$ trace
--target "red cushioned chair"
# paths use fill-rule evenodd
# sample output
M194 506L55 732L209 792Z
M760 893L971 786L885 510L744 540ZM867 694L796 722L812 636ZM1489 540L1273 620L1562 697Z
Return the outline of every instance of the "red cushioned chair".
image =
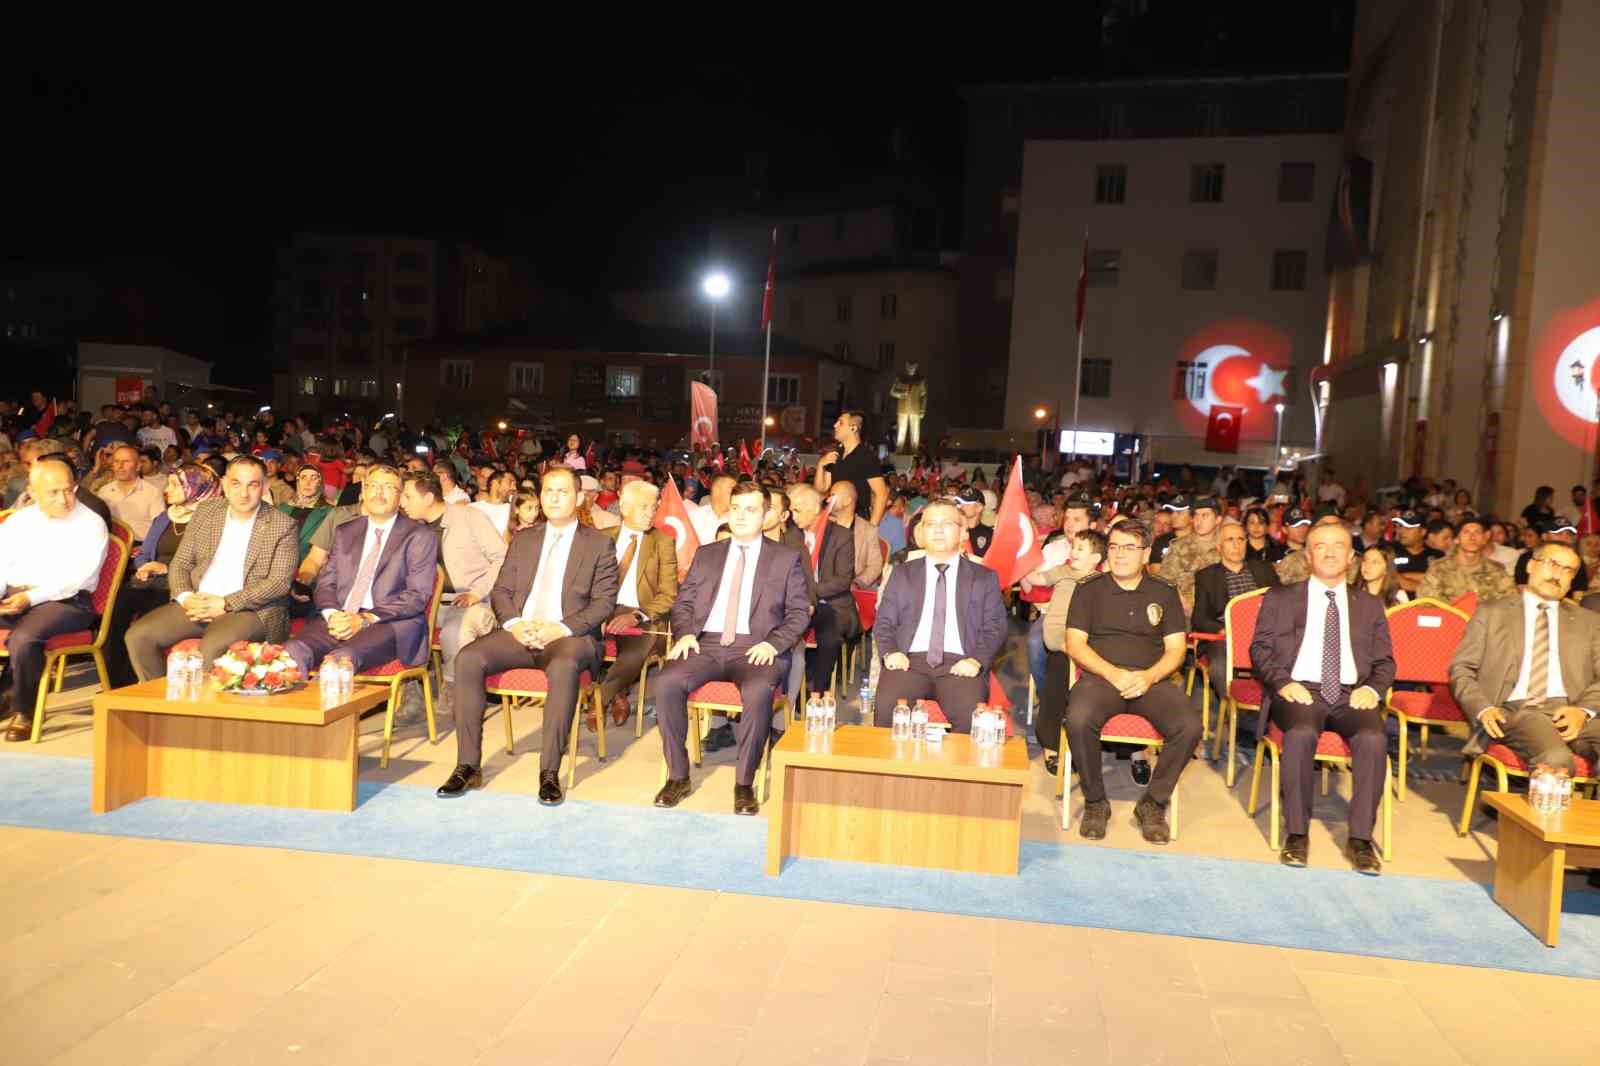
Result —
M1188 646L1191 658L1185 681L1185 695L1191 695L1197 676L1202 680L1202 744L1211 739L1210 714L1210 667L1206 651L1210 644L1225 640L1225 633L1189 632L1188 637Z
M507 755L514 754L514 735L512 712L516 706L543 707L548 697L549 685L546 671L534 668L517 668L490 675L485 681L486 693L500 697L500 707L505 719ZM593 704L597 718L597 761L603 763L607 760L604 722L599 705L599 687L588 670L579 674L579 694L572 718L568 743L568 790L574 786L578 751L579 729L586 703Z
M1279 849L1280 764L1284 733L1275 723L1269 723L1267 733L1258 744L1253 767L1251 786L1247 809L1253 819L1257 813L1260 773L1264 757L1271 756L1269 847L1275 851ZM1336 733L1324 730L1319 735L1313 761L1325 768L1338 767L1349 770L1352 765L1351 751L1346 741ZM1386 860L1392 857L1392 812L1391 781L1394 764L1386 757L1381 806L1382 838L1382 857ZM1327 789L1324 775L1324 795Z
M738 686L730 681L711 681L698 687L689 694L687 702L688 732L692 762L697 766L702 765L703 755L701 742L713 714L721 714L731 719L742 715L743 707ZM759 802L765 803L770 793L770 769L768 751L764 749L756 771ZM664 753L660 781L666 783L668 771ZM774 706L776 710L779 697L775 689Z
M1224 772L1226 785L1232 789L1236 776L1235 762L1239 714L1241 710L1259 711L1263 698L1263 688L1258 680L1236 677L1238 671L1251 669L1249 650L1263 600L1269 589L1258 589L1230 599L1224 610L1226 654L1227 697L1220 706L1217 729L1213 737L1212 761L1220 758L1224 734L1228 741L1227 760Z
M1466 732L1467 718L1452 698L1449 687L1449 666L1469 621L1467 613L1435 599L1422 598L1389 608L1386 613L1396 667L1395 681L1427 684L1427 691L1390 690L1382 712L1394 715L1399 725L1398 767L1395 785L1399 801L1405 800L1410 725L1419 726L1422 751L1426 754L1430 726L1455 727Z
M802 667L801 674L801 682L794 712L797 716L808 698L808 670ZM844 659L844 647L847 642L842 642L840 654L836 661L831 677L832 691L838 693L841 681L840 672ZM815 629L808 629L803 637L802 646L804 650L813 650L817 648Z
M618 636L639 636L648 632L664 638L664 644L659 651L646 657L641 669L635 726L635 739L642 738L644 710L647 691L648 672L653 665L659 670L665 666L667 652L672 646L670 623L666 623L667 629L659 631L631 627L621 632ZM606 633L604 641L603 662L612 663L617 660L617 645L615 636Z
M420 679L423 691L429 742L436 745L438 741L434 711L433 690L430 671L430 657L425 654L421 664L409 665L397 659L357 674L353 681L363 684L388 684L389 692L386 706L380 767L387 768L393 731L394 716L400 701L400 687L406 680ZM438 565L426 617L427 631L433 633L445 579L445 569Z
M1498 791L1509 792L1509 777L1528 778L1530 770L1522 759L1503 743L1492 743L1474 760L1470 771L1464 805L1457 828L1458 835L1463 836L1468 832L1479 789L1481 772L1486 765L1495 771ZM1575 788L1588 785L1592 793L1600 788L1600 779L1596 775L1596 769L1586 758L1574 755L1576 773L1573 778Z
M1008 739L1016 735L1014 725L1013 704L992 672L990 672L988 703L1002 712L1005 722L1004 736ZM922 701L929 714L929 721L949 725L948 719L937 700L926 699Z
M116 536L108 538L106 553L91 600L93 609L101 616L95 628L59 634L48 639L45 645L45 659L32 716L31 742L37 743L41 740L47 694L61 692L68 660L73 655L91 655L103 691L111 688L103 651L109 632L113 605L122 583L129 551L128 542ZM0 657L9 655L7 644L11 629L0 629Z
M1141 716L1131 713L1120 713L1110 717L1102 727L1100 739L1102 743L1117 743L1143 746L1154 751L1159 759L1165 741L1150 721ZM1066 792L1070 772L1071 756L1065 714L1063 714L1059 740L1057 775L1057 794L1062 800L1062 829L1068 829L1070 805ZM1175 789L1168 804L1169 828L1172 840L1177 840L1179 833L1179 792ZM1076 663L1069 663L1069 689L1077 682L1078 671Z
M843 650L844 680L852 678L859 666L864 675L870 671L866 665L871 646L871 632L875 623L878 593L877 588L865 589L853 587L851 591L858 615L859 629L854 638L845 642Z

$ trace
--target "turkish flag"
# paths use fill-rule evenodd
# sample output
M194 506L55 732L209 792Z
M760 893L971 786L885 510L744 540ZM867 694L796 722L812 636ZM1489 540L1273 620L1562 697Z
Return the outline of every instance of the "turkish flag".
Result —
M669 476L665 481L653 526L674 539L680 580L685 576L699 545L697 537L682 498L673 479Z
M754 467L748 450L745 441L740 439L738 465L741 473L747 476L754 476Z
M691 446L710 445L719 440L717 424L717 393L706 384L699 382L691 382L691 423L690 440Z
M1209 413L1205 442L1206 451L1225 453L1236 453L1238 449L1241 422L1243 415L1243 408L1217 405L1213 404Z
M1021 456L1015 459L995 523L993 537L981 563L997 573L1002 590L1007 588L1043 565L1044 559L1023 486Z
M772 243L762 305L760 330L769 330L772 320L772 310L774 294L775 262L778 231L774 226L772 233Z

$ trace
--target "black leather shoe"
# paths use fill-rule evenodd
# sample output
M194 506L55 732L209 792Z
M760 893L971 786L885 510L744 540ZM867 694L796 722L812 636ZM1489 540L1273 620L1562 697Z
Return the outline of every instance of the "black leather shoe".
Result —
M1148 758L1131 760L1130 771L1134 782L1141 786L1148 786L1152 776L1152 765Z
M541 773L538 792L538 799L541 805L550 807L559 806L563 801L563 793L559 783L559 772L546 772Z
M731 722L710 730L702 741L702 748L703 752L709 753L735 746L736 740Z
M443 798L454 798L462 796L470 789L481 789L483 785L482 771L477 767L462 763L455 768L445 783L437 789L436 796Z
M733 810L736 815L752 816L758 814L759 806L753 786L735 785L734 790Z
M1053 777L1057 775L1059 771L1059 753L1047 751L1044 757L1044 766L1048 774Z
M1079 831L1081 836L1086 839L1096 840L1105 839L1111 811L1109 801L1103 800L1086 804L1080 823Z
M1280 853L1280 861L1283 865L1293 867L1306 867L1308 860L1309 839L1307 834L1289 834L1286 838Z
M690 794L690 778L682 779L668 779L655 796L654 805L659 808L674 808Z
M19 742L31 740L32 731L32 719L19 714L13 716L3 736L6 742Z
M1144 839L1150 843L1163 845L1170 842L1170 828L1165 807L1155 801L1147 795L1139 800L1134 809L1134 820Z
M1381 873L1382 863L1379 854L1371 841L1351 838L1347 843L1344 854L1357 872L1369 876L1376 876Z

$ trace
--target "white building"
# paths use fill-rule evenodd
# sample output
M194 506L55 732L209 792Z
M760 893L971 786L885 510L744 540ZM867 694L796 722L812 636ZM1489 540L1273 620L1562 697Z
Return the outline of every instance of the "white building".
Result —
M1075 293L1087 234L1088 260L1080 428L1146 436L1146 461L1268 466L1278 428L1276 404L1283 404L1282 447L1309 453L1315 437L1307 375L1323 360L1327 285L1323 253L1339 169L1340 137L1308 135L1109 140L1029 140L1024 147L1005 421L1007 431L1031 431L1060 412L1062 426L1071 426L1076 348ZM1208 417L1213 406L1242 416L1237 454L1206 452Z

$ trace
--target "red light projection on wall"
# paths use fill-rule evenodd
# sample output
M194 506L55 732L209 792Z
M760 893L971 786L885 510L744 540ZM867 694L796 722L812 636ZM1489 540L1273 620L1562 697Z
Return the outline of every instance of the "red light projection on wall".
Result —
M1178 352L1173 405L1180 424L1195 437L1205 437L1213 407L1238 408L1242 413L1238 437L1242 440L1271 440L1275 429L1275 404L1288 402L1288 376L1291 363L1291 342L1284 333L1263 324L1247 320L1225 320L1208 325L1186 339Z
M1597 423L1600 418L1600 376L1596 364L1600 351L1600 299L1579 308L1555 314L1541 333L1534 349L1531 367L1539 407L1550 428L1574 447L1586 450L1594 446Z

